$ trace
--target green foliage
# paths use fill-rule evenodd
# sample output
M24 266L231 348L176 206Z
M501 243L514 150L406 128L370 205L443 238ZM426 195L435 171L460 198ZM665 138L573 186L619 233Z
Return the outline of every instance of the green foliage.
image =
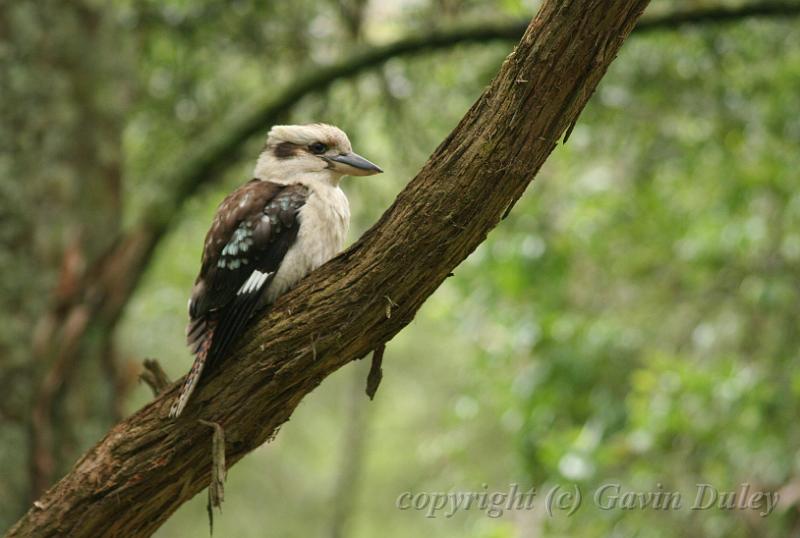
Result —
M734 491L742 482L775 492L794 482L797 471L797 370L798 268L798 199L792 185L800 162L799 101L788 97L789 88L798 87L799 36L786 25L752 22L722 31L695 30L631 40L603 83L567 146L560 149L510 218L467 265L458 282L473 314L483 320L475 339L484 348L482 361L503 361L520 395L510 406L522 418L516 438L533 484L578 482L587 493L610 481L636 491L677 490L689 497L698 482ZM599 511L589 505L570 518L555 518L544 525L553 535L603 536L611 533L668 536L692 534L700 528L702 536L747 536L745 521L761 535L782 535L795 524L786 504L781 511L754 522L751 514L723 511ZM521 351L512 344L520 339L532 342Z
M799 524L788 497L798 484L800 373L800 199L795 185L800 167L800 37L796 21L751 21L726 26L674 30L630 38L564 146L559 147L510 215L424 306L413 323L386 347L383 382L373 403L362 393L368 364L349 365L309 396L273 442L239 462L229 473L224 511L214 522L218 536L330 535L342 510L344 536L469 536L481 538L528 536L785 536ZM125 223L134 222L165 190L156 173L241 103L282 89L294 76L375 43L454 24L524 16L537 7L528 1L439 0L423 2L364 2L116 1L102 7L104 33L95 41L78 39L71 17L54 26L54 43L72 43L71 58L102 42L85 80L104 91L89 109L120 124ZM94 183L81 183L67 164L82 123L67 95L72 71L53 70L34 46L42 43L34 5L18 2L12 13L19 38L13 53L0 48L3 90L26 129L0 128L0 137L18 156L0 155L0 193L9 209L0 234L7 244L34 241L37 251L21 257L22 246L0 250L5 310L19 313L0 324L0 350L24 364L27 350L8 345L30 330L46 296L29 291L52 283L54 259L69 234L59 228L92 218L93 202L79 203ZM485 87L511 46L492 43L400 60L309 97L285 115L286 122L327 121L344 127L357 150L388 170L382 177L344 180L354 213L352 241L374 222ZM143 357L157 357L174 378L184 373L191 362L182 342L186 299L198 266L203 236L221 197L248 178L262 139L256 139L211 187L186 203L126 312L117 337L121 363L134 369ZM634 491L677 490L689 498L699 481L732 490L742 483L785 494L784 504L762 519L752 511L601 510L591 504L591 491L612 481ZM534 511L508 511L496 519L477 509L426 519L424 510L398 510L395 500L404 492L507 491L512 482L538 490ZM156 536L193 536L207 533L204 494L178 511ZM23 459L24 429L9 429L0 450L13 491L24 491ZM582 489L585 503L573 516L544 514L544 492L557 484ZM653 2L652 14L709 5L705 1ZM29 224L52 213L59 224L28 237ZM152 397L142 386L125 401L130 412ZM86 427L77 443L86 448L101 434ZM26 172L39 179L35 188L17 188Z

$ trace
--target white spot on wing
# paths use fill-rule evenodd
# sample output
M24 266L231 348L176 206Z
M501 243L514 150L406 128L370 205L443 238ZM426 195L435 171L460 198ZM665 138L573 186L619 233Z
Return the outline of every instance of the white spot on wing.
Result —
M260 290L261 289L271 273L264 273L257 270L254 270L237 292L237 295L251 294Z

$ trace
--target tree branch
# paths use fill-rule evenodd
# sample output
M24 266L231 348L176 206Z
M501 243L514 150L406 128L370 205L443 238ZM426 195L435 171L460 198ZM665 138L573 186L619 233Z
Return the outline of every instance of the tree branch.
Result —
M724 24L738 22L744 19L753 18L773 18L792 17L800 15L800 3L782 1L784 2L765 2L733 7L721 6L696 9L683 12L672 13L667 15L643 19L635 30L637 34L657 30L667 30L688 25Z
M497 77L380 220L355 245L301 282L295 289L282 297L252 329L232 356L212 369L182 417L176 422L165 420L178 384L114 428L10 530L9 536L150 536L180 505L209 484L212 431L196 424L199 418L219 424L225 430L226 460L232 464L269 439L289 417L301 399L333 371L384 343L410 322L418 309L457 265L484 240L508 206L521 195L569 125L574 122L644 8L648 0L550 0L545 3L513 53L505 61ZM396 303L390 318L386 316L386 295Z

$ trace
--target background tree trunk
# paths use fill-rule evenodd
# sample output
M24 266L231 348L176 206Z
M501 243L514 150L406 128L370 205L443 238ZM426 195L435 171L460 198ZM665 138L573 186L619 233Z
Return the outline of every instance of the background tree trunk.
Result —
M14 159L3 160L5 175L13 179L0 194L2 242L14 254L0 257L3 286L0 292L0 306L6 314L0 333L3 402L0 411L3 440L28 438L28 450L5 450L1 461L4 469L28 468L26 488L15 488L11 479L0 485L0 519L17 517L24 507L65 471L87 444L72 427L76 424L101 432L116 420L113 392L104 381L105 375L117 376L113 367L110 331L93 329L109 321L94 316L86 294L87 282L97 276L92 269L111 245L121 228L122 134L129 94L128 50L105 13L78 2L60 4L18 3L0 8L0 34L4 47L2 72L3 118L10 126L2 132L10 137L0 144ZM64 397L69 378L96 379L83 390ZM19 63L27 67L20 73Z
M178 385L114 428L10 530L9 536L45 536L150 535L175 509L209 484L211 430L196 423L200 417L221 424L226 431L227 461L234 463L274 435L302 398L332 372L387 341L411 320L417 310L457 265L478 246L517 200L563 134L569 130L646 5L647 0L625 0L611 4L594 0L547 1L496 78L379 222L357 243L290 291L258 322L233 355L212 370L179 422L164 419Z

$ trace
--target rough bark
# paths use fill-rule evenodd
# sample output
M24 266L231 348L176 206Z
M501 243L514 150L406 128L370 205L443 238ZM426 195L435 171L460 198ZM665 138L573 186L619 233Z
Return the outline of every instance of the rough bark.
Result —
M71 472L45 494L10 531L8 536L148 536L183 503L209 484L211 465L211 430L197 423L201 418L224 426L228 461L231 465L273 436L304 396L329 374L350 361L363 356L401 330L458 263L474 250L517 200L563 134L568 131L646 5L648 0L621 0L611 3L599 0L547 0L514 51L504 63L497 77L375 226L352 247L299 284L258 321L234 353L209 373L182 418L174 423L165 419L178 384L118 425L80 459Z

